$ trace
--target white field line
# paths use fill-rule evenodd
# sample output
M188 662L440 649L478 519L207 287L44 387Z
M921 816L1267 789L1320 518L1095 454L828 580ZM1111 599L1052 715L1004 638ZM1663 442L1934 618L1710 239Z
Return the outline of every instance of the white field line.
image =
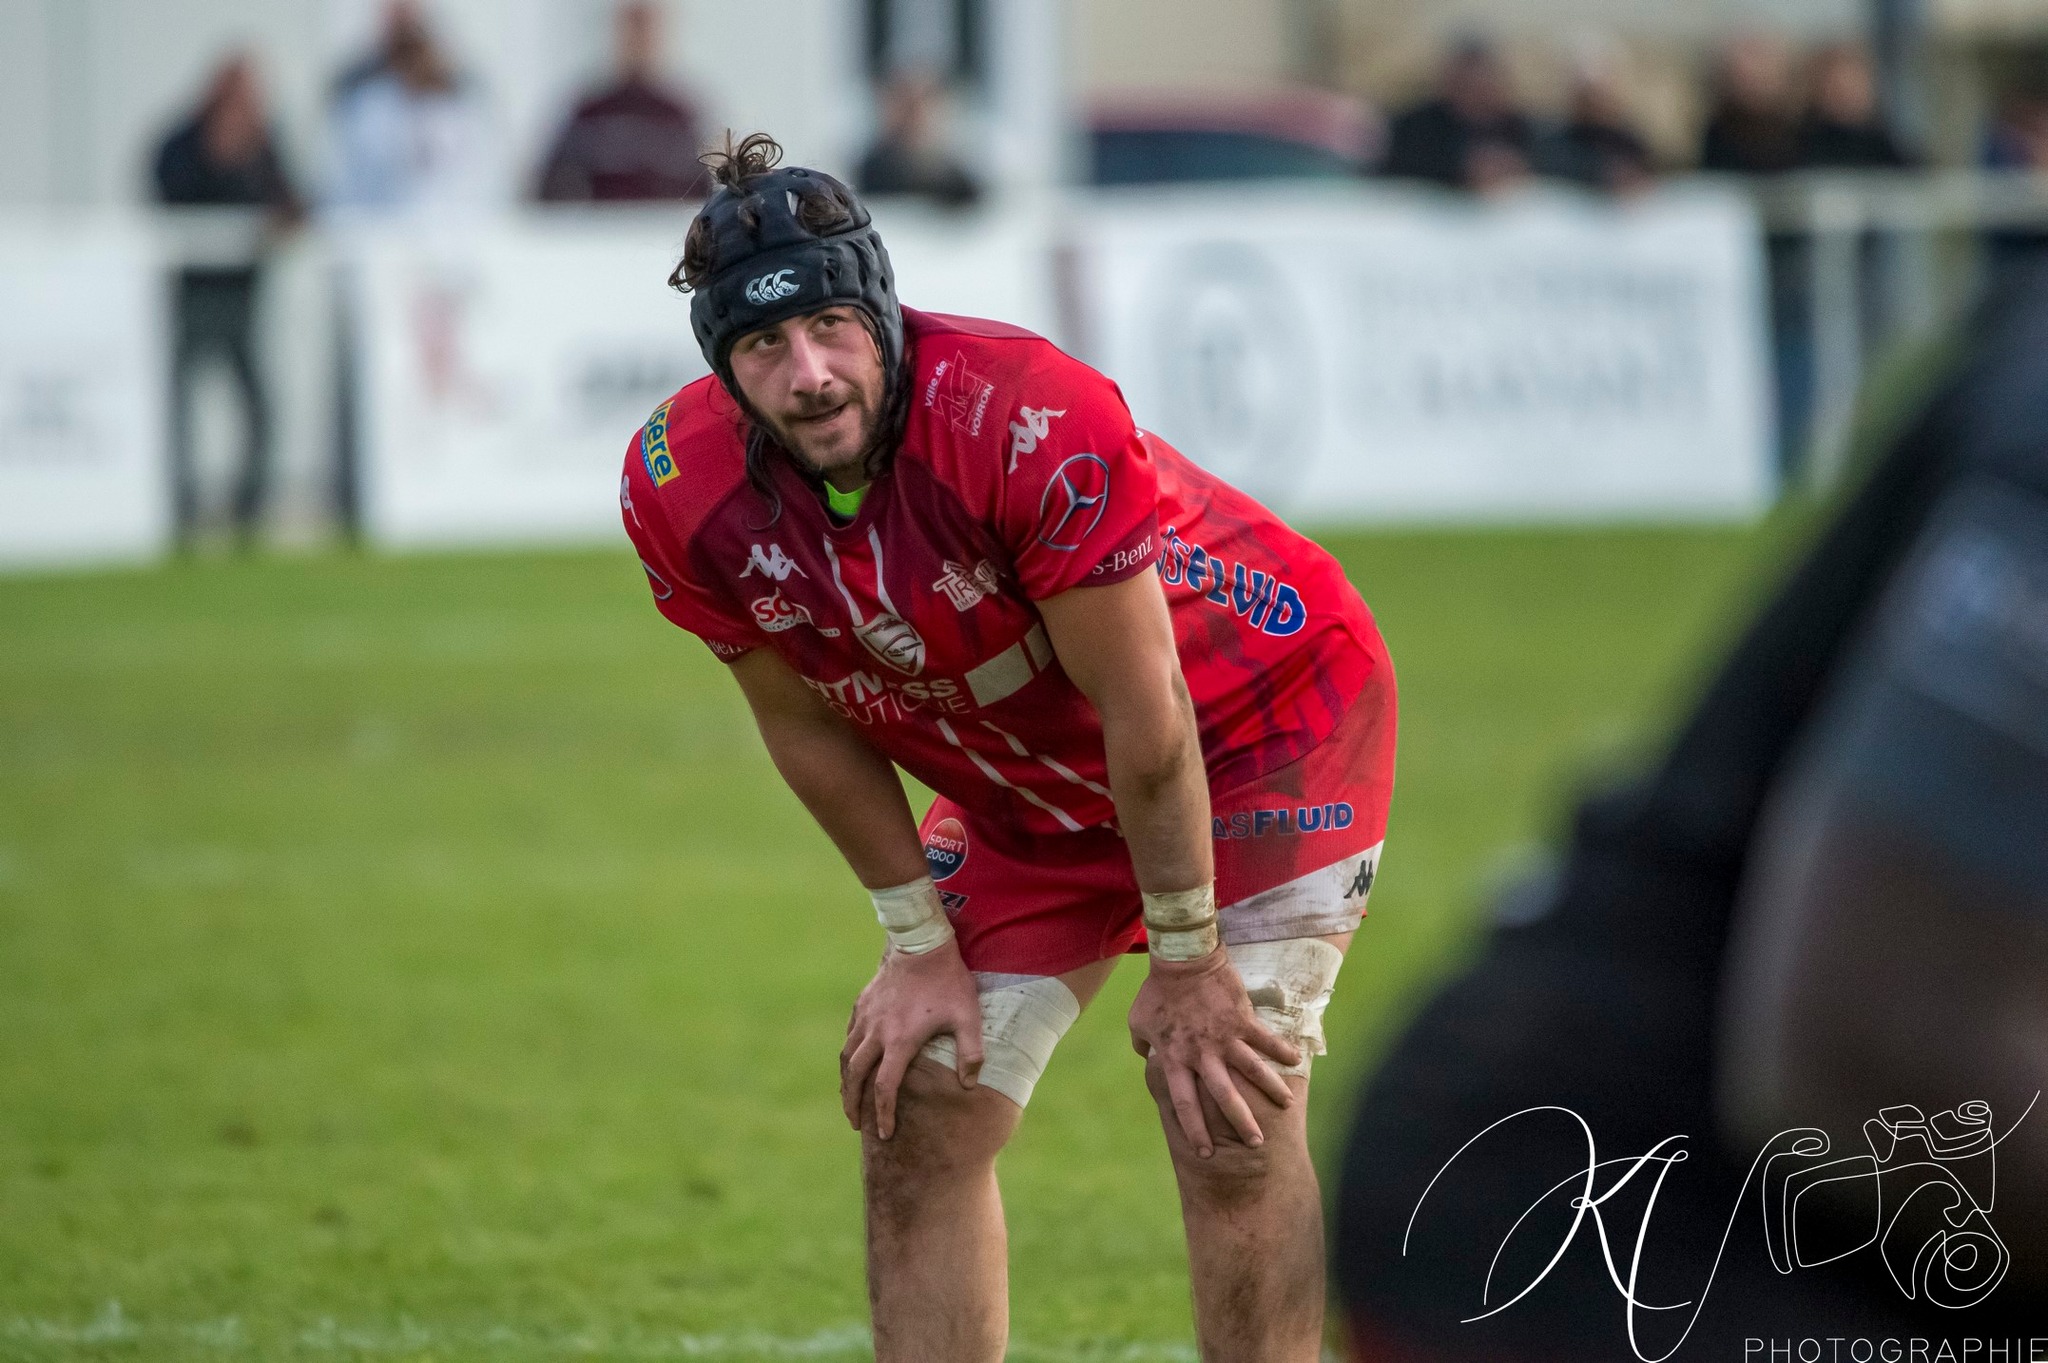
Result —
M794 1337L755 1331L618 1335L596 1330L567 1333L540 1333L503 1326L476 1328L432 1327L402 1318L396 1326L351 1326L324 1319L291 1335L289 1342L301 1351L353 1355L448 1353L566 1357L599 1355L643 1359L773 1360L792 1359L873 1359L871 1336L866 1326L848 1324ZM153 1322L129 1317L117 1302L111 1302L92 1320L82 1324L19 1317L0 1319L0 1340L11 1344L70 1349L176 1343L210 1349L261 1354L283 1342L273 1336L255 1337L237 1316L199 1322ZM1179 1342L1089 1341L1058 1345L1013 1341L1006 1357L1016 1363L1199 1363L1194 1347Z

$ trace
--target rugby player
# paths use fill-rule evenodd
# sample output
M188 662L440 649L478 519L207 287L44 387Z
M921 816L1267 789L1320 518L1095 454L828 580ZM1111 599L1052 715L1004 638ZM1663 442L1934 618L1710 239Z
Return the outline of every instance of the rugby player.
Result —
M631 442L621 487L623 517L661 611L729 665L778 770L869 890L888 945L853 1012L841 1058L841 1104L862 1137L874 1349L879 1360L998 1360L1008 1335L1005 1234L994 1166L1057 1042L1126 951L1149 950L1149 971L1128 1018L1179 1183L1204 1358L1313 1361L1320 1353L1324 1283L1322 1217L1304 1126L1310 1056L1324 1051L1321 1017L1377 870L1392 779L1396 693L1372 615L1329 555L1134 423L1113 383L1037 336L1007 325L900 308L889 259L864 207L843 184L815 170L779 167L780 147L758 133L707 157L718 187L693 222L671 284L690 293L692 327L712 372L665 401ZM895 767L938 792L919 829Z

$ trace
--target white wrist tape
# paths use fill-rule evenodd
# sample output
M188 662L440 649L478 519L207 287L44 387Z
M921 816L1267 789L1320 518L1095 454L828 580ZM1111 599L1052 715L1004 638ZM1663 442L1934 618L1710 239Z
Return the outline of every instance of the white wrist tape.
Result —
M1220 943L1213 883L1190 890L1158 894L1142 893L1143 913L1151 954L1163 960L1182 961L1198 959L1215 950Z
M926 876L900 886L870 891L878 920L886 930L891 945L907 954L922 954L935 950L955 937L932 878Z

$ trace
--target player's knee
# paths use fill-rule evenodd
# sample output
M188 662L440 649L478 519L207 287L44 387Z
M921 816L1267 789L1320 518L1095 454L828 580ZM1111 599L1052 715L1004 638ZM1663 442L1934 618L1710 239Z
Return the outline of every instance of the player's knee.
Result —
M929 1198L938 1190L987 1173L1015 1126L1017 1110L1008 1100L986 1089L962 1090L955 1075L921 1059L911 1065L898 1092L895 1125L889 1140L878 1137L872 1098L863 1116L863 1177L870 1220L878 1228L901 1230L914 1226Z
M956 1074L924 1058L911 1063L897 1092L894 1129L888 1141L878 1138L872 1092L863 1116L863 1137L870 1164L883 1176L899 1178L921 1174L936 1176L993 1162L1015 1127L1017 1108L1005 1098L985 1088L963 1089Z
M1275 1162L1271 1142L1285 1125L1280 1110L1255 1091L1246 1094L1246 1101L1267 1140L1256 1147L1244 1141L1216 1104L1205 1094L1201 1095L1201 1105L1212 1148L1211 1155L1202 1158L1187 1141L1165 1077L1164 1067L1155 1058L1147 1060L1146 1079L1165 1131L1176 1172L1184 1193L1210 1206L1224 1206L1259 1197L1271 1177Z
M1227 1207L1263 1198L1275 1168L1272 1153L1266 1145L1251 1146L1243 1142L1234 1131L1212 1132L1213 1152L1205 1159L1190 1151L1181 1151L1175 1161L1176 1175L1186 1195L1210 1207Z

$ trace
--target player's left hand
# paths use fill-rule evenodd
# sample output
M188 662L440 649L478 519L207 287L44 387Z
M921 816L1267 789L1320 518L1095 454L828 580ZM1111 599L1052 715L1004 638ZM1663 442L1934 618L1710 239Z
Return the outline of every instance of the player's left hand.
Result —
M974 976L966 968L955 940L932 951L914 956L890 948L854 1007L840 1059L842 1106L851 1126L857 1129L872 1085L878 1138L888 1141L895 1131L897 1097L908 1068L928 1041L944 1032L954 1037L960 1086L973 1088L983 1059L982 1015Z
M1248 1081L1281 1109L1290 1105L1294 1097L1285 1080L1265 1062L1264 1056L1289 1066L1300 1062L1299 1049L1258 1022L1240 978L1220 947L1195 961L1171 962L1155 959L1131 1009L1129 1024L1134 1050L1162 1066L1169 1095L1186 1139L1200 1157L1210 1157L1214 1147L1199 1099L1204 1088L1243 1141L1255 1147L1265 1139L1239 1085Z

